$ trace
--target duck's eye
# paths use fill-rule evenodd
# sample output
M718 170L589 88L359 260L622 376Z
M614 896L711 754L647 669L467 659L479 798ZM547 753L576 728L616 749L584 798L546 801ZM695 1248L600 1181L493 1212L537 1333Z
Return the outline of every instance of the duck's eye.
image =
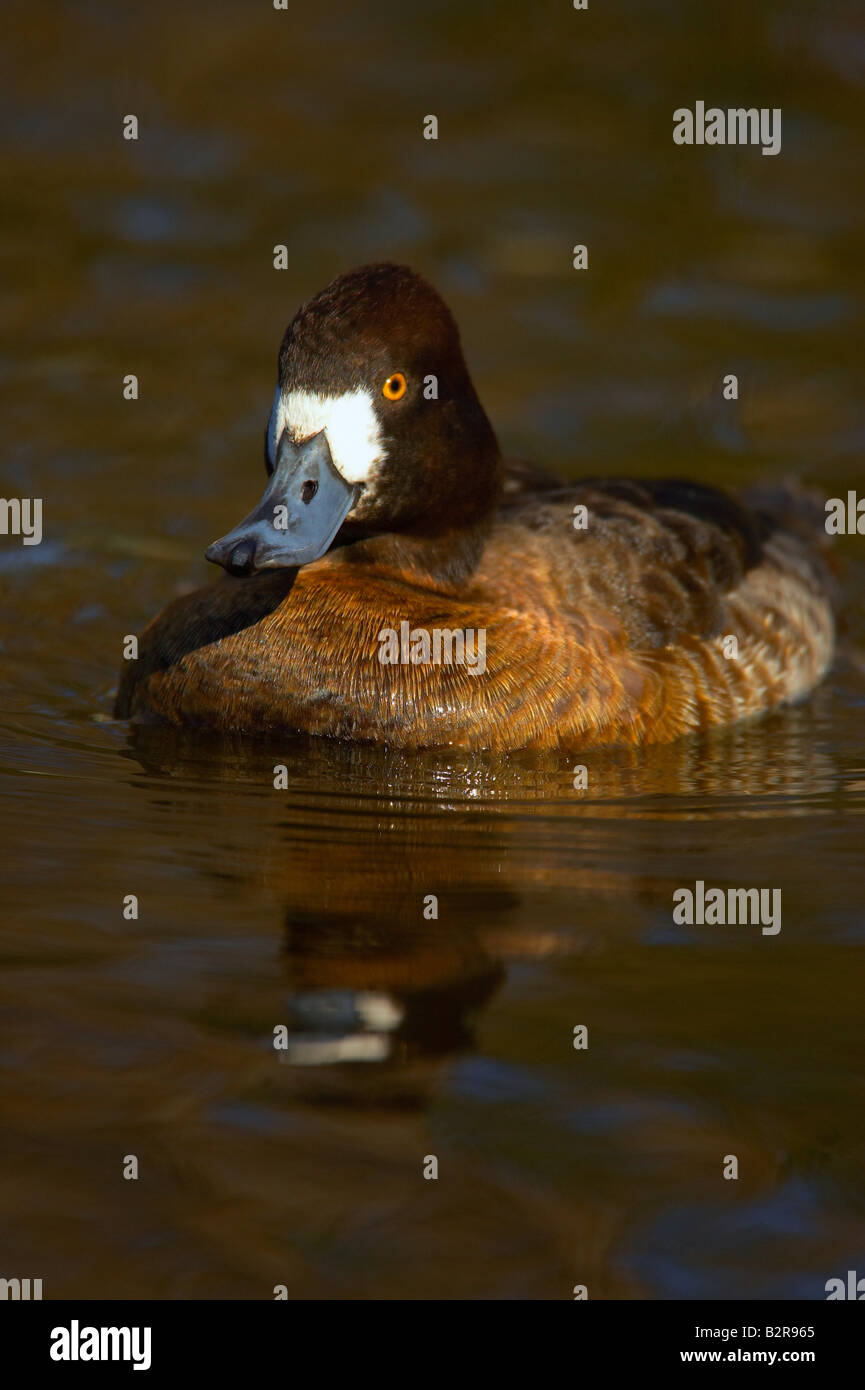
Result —
M406 378L401 372L397 372L388 377L382 388L382 393L388 400L395 401L401 399L405 393L407 388Z

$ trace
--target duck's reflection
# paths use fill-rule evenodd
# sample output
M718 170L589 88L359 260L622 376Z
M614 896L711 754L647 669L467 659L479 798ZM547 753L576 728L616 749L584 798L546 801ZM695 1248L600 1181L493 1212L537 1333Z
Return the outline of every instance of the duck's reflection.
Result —
M665 749L595 751L588 762L588 796L572 790L573 757L550 754L495 760L478 755L402 754L378 748L305 740L274 749L240 739L194 738L167 728L133 727L127 751L146 771L161 833L172 840L179 818L209 827L210 847L202 856L201 874L238 893L244 907L270 902L282 943L273 991L260 1009L262 1036L280 1019L273 1048L292 1093L311 1099L422 1104L449 1061L474 1047L477 1019L505 978L505 964L559 950L575 953L592 936L592 902L624 903L631 914L669 894L652 821L702 819L776 814L816 813L836 781L836 769L814 748L820 706L797 710L708 740L684 740ZM279 791L273 783L276 766L284 769Z
M405 1008L395 995L376 991L322 989L296 993L287 998L288 1024L284 1046L285 1062L300 1066L319 1066L345 1062L382 1062L392 1054L395 1037L405 1018Z
M505 978L505 966L486 952L475 927L465 924L478 915L473 909L449 910L447 933L424 931L420 913L421 893L405 892L405 862L396 877L377 872L374 893L358 897L356 911L349 916L321 905L318 911L289 906L285 916L285 961L292 987L285 1002L285 1032L276 1054L285 1067L314 1069L309 1086L334 1096L336 1088L321 1078L322 1069L373 1065L412 1070L414 1083L419 1083L423 1066L474 1047L473 1020ZM380 901L392 903L384 921ZM400 892L395 906L394 887L398 876ZM331 891L340 876L329 873Z

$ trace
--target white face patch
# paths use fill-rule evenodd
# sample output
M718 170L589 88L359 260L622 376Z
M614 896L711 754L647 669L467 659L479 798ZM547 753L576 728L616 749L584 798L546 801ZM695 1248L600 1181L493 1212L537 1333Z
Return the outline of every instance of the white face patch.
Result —
M336 396L324 396L304 390L282 392L277 385L268 427L267 445L270 462L274 466L278 442L285 428L294 443L299 443L324 430L334 465L347 483L369 483L386 454L371 396L361 388Z

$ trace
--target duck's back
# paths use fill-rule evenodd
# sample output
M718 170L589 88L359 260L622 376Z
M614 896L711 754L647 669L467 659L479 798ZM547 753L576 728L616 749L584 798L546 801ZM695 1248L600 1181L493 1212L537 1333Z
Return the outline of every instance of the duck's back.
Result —
M786 526L782 515L795 513L796 496L777 492L777 514L750 508L717 489L680 480L589 480L558 492L544 483L541 493L523 489L504 508L478 577L505 605L530 592L538 639L546 637L539 660L528 669L520 703L543 710L555 707L558 736L541 741L574 744L667 741L691 730L733 722L806 695L822 677L832 657L834 628L825 567L816 547L817 516L809 518L814 540L802 538L802 525Z

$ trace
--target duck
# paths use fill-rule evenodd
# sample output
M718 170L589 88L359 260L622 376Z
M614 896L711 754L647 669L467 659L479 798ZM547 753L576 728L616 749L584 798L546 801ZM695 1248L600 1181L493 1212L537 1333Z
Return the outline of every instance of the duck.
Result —
M141 633L135 659L124 662L114 710L118 719L260 736L305 735L415 749L441 747L500 751L662 743L750 718L809 696L833 660L834 621L816 522L810 532L793 508L763 506L694 480L615 477L566 481L539 466L506 463L466 366L458 326L435 287L410 267L378 262L342 273L298 310L283 336L264 449L267 479L262 498L246 518L207 548L206 558L225 571L218 581L169 603Z

